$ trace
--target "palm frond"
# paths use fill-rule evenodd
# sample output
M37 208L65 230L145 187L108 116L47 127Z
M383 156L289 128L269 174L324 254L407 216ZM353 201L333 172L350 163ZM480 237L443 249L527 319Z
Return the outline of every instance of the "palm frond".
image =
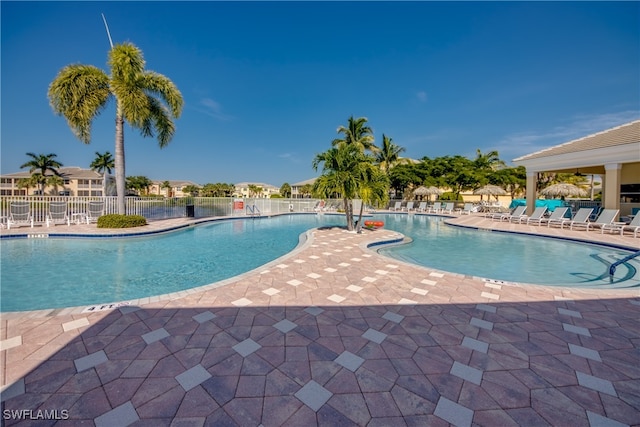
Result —
M77 64L67 66L62 69L51 83L48 90L48 96L51 107L56 114L64 116L73 132L82 142L89 144L91 137L91 122L106 106L111 94L109 88L109 79L105 72L94 66Z

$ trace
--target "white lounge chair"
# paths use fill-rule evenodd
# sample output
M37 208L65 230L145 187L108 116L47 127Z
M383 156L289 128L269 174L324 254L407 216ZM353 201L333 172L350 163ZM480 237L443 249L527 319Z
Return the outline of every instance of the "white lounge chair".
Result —
M593 211L593 208L580 208L572 218L564 218L558 221L550 222L549 221L548 226L559 224L561 229L563 228L565 224L569 225L570 229L575 223L586 223L589 219Z
M620 235L624 235L624 232L628 230L633 232L634 237L637 237L638 233L640 229L640 215L636 214L628 225L626 222L614 222L610 224L603 224L601 227L601 235L606 231L615 233L620 232Z
M413 210L414 202L412 201L408 202L407 202L406 206L401 210L406 210L408 212L412 210Z
M394 206L389 208L393 211L397 211L401 210L401 202L395 202Z
M609 225L603 225L601 231L603 234L606 226L609 230L609 227L616 227L619 229L621 237L624 233L626 231L634 232L633 233L634 238L639 236L640 228L640 214L636 214L632 220L629 224L624 224L616 223Z
M69 227L70 223L70 218L68 214L68 207L67 202L49 202L49 210L47 214L46 221L46 225L48 228L51 224L55 225L58 224L62 224L66 223Z
M439 202L437 202L432 205L429 206L427 210L427 213L439 213L443 205L443 203Z
M531 216L526 215L522 215L519 217L510 219L510 221L514 221L515 223L516 219L518 223L522 223L526 222L527 226L528 225L530 220L537 221L541 219L543 217L547 210L547 206L543 206L541 207L536 207L534 211Z
M86 216L87 225L93 222L97 222L98 218L103 215L104 207L104 201L89 201L88 206L88 210Z
M568 207L556 207L555 209L548 218L544 217L544 216L536 220L530 218L527 222L527 224L537 222L538 225L541 225L550 221L555 221L563 219L565 217L566 213L569 209Z
M576 222L586 222L589 218L594 208L580 208L576 214L571 218L562 218L555 220L550 220L546 223L548 227L559 225L562 230L565 224L570 224L575 221Z
M29 225L32 229L34 225L34 219L30 209L30 203L27 201L10 201L9 215L7 219L7 229L9 229L13 226L14 227L18 227L24 225Z
M584 227L588 232L590 228L593 229L600 227L606 224L612 224L614 220L617 216L620 210L616 209L603 209L601 213L598 216L596 220L591 222L587 221L583 222L570 222L570 228L572 231L575 227L579 228Z
M510 219L514 217L518 218L524 214L526 210L526 206L517 206L509 213L496 213L492 214L491 218L494 220L504 221L510 221Z
M427 208L427 202L420 202L420 203L417 209L416 207L416 212L425 212Z
M459 208L455 210L461 215L465 214L469 215L473 212L475 212L475 208L476 209L473 203L465 203L463 208Z
M454 205L456 205L452 202L447 202L449 203L445 203L443 207L441 209L441 213L447 213L452 214L454 209Z

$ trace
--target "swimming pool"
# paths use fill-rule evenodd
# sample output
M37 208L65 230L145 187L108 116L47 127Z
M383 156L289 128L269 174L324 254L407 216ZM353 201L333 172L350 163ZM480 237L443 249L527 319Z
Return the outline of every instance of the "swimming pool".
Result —
M638 258L621 265L616 271L614 283L609 282L608 269L611 263L626 256L630 252L606 247L545 237L527 236L510 233L493 232L450 226L444 223L442 217L423 215L385 215L385 228L398 231L413 238L412 244L378 249L379 253L401 260L441 270L481 277L513 282L560 286L601 287L610 288L640 286L640 262Z
M344 224L344 217L329 215L285 215L272 218L215 221L169 233L134 238L48 239L1 239L1 311L19 311L109 303L174 292L220 281L254 269L283 255L295 248L302 233L314 227ZM498 233L484 233L447 226L437 217L401 214L382 217L386 228L393 229L413 238L413 244L380 250L385 254L407 261L443 270L504 280L545 284L594 285L593 278L605 272L607 267L593 257L594 253L606 258L619 257L624 252L595 246ZM620 267L615 277L626 274ZM555 254L548 259L540 257L548 253ZM637 277L626 282L637 285ZM516 277L507 276L504 272L512 272ZM438 259L436 254L447 255Z

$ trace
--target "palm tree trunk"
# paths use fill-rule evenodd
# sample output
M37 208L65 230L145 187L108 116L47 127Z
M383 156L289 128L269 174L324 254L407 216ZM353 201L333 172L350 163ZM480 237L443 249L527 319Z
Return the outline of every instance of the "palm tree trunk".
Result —
M364 200L361 200L360 207L359 215L357 223L356 231L357 233L361 233L362 227L362 220L363 214Z
M347 230L349 231L353 231L353 215L351 203L350 199L344 197L343 202L344 200L345 209L345 213L347 224Z
M124 136L123 129L124 121L118 107L118 111L116 117L115 155L115 166L116 172L115 176L116 180L117 202L118 214L125 214L125 182L126 178L125 171Z

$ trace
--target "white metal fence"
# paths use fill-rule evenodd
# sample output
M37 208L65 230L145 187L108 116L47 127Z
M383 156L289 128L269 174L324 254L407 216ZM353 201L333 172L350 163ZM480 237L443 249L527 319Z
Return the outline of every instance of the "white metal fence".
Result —
M150 220L168 219L192 216L198 218L220 216L247 215L261 215L291 212L313 212L318 203L317 199L242 199L210 197L156 198L126 197L125 202L126 213L140 215ZM4 223L10 214L10 206L12 201L28 201L35 222L44 222L49 211L50 202L67 202L69 214L86 213L89 201L105 201L105 209L103 214L117 213L117 197L37 196L0 196L0 215Z

